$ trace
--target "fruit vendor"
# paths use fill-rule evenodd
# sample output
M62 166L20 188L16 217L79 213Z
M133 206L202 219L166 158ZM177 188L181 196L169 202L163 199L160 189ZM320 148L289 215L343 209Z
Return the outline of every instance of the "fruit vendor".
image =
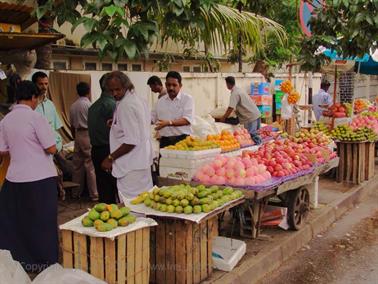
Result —
M16 88L16 104L0 123L0 156L10 155L10 163L4 184L0 193L0 225L1 229L0 238L0 249L9 250L15 260L19 261L27 272L38 272L57 262L58 258L57 204L57 172L53 162L53 155L57 150L55 145L56 141L54 134L46 118L39 113L34 111L38 104L40 93L35 85L30 81L23 81Z
M186 138L187 136L192 134L192 129L191 125L194 119L194 103L192 97L181 91L182 85L182 79L180 74L175 71L170 71L166 76L166 83L165 83L168 95L165 96L159 99L153 112L152 113L152 122L157 124L155 129L160 132L160 148L176 144L178 142Z
M312 100L313 102L313 108L316 120L319 120L322 115L322 112L327 108L332 105L332 98L328 91L330 84L327 80L325 80L321 82L321 83L319 92L315 95L314 96Z
M116 108L114 113L110 131L110 155L102 161L102 169L109 172L112 171L112 175L117 178L117 186L120 197L133 198L142 192L152 188L151 166L152 162L152 149L150 125L151 120L150 113L147 102L137 95L135 91L134 86L127 75L119 71L112 71L105 79L104 83L108 92L113 95L116 101Z
M240 123L247 129L255 143L260 144L262 139L258 136L257 131L260 127L261 121L261 114L259 110L253 100L240 88L235 86L235 79L232 75L225 78L227 88L231 91L229 106L224 115L215 121L225 122L234 109L235 111Z
M155 76L152 76L148 79L147 84L149 86L152 92L160 94L158 95L158 99L159 99L168 93L167 92L166 88L163 86L162 82L159 77Z

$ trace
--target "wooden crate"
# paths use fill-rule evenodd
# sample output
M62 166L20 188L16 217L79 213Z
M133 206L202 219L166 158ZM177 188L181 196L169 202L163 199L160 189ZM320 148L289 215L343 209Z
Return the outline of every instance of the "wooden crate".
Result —
M203 221L199 224L192 222L179 219L167 218L153 218L158 222L158 226L151 229L151 272L150 283L199 283L209 277L212 272L212 242L214 237L218 235L218 218L215 216Z
M75 268L83 270L98 278L103 280L110 284L115 283L149 283L150 265L150 228L143 228L117 237L113 240L107 238L91 237L67 230L61 230L62 240L63 268Z
M363 181L371 179L374 175L375 165L375 142L363 142L359 143L343 142L337 142L337 147L338 155L340 159L339 165L336 172L336 176L337 182L344 182L342 181L358 184L362 183Z

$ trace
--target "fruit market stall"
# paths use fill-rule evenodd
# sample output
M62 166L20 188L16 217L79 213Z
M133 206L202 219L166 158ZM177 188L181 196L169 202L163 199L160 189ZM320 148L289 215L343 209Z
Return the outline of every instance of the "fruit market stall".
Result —
M254 144L254 143L246 129L236 129L233 133L227 130L223 130L220 134L209 135L204 139L190 136L174 145L161 149L160 150L161 158L159 163L160 175L162 177L168 177L183 180L191 180L196 171L199 167L215 158L216 155L221 153L222 155L233 156L241 155L241 149L252 149Z
M185 184L178 184L172 186L156 187L132 200L125 200L125 204L130 207L132 211L151 217L157 221L158 225L151 233L151 273L150 282L155 283L200 283L212 274L212 241L218 234L218 216L223 212L244 203L244 197L241 191L216 186L206 187L202 185L192 186ZM177 180L171 180L175 183L181 183Z
M299 228L308 211L311 197L316 196L309 188L314 189L319 174L337 166L338 158L330 145L333 141L316 128L311 131L303 130L294 136L290 136L286 139L277 139L263 144L253 150L243 150L241 155L237 156L216 155L210 161L198 168L191 184L199 184L225 186L229 186L243 190L247 197L248 201L243 208L239 208L237 214L240 218L242 234L254 237L258 234L259 221L263 207L271 197L280 197L292 213L289 222L294 230ZM168 180L163 180L164 186ZM298 201L298 195L303 198ZM248 225L245 220L250 220ZM249 230L248 234L243 232ZM246 214L250 215L247 219Z
M317 123L315 127L330 136L336 142L338 154L340 158L340 162L336 172L336 180L339 182L347 182L357 184L370 179L374 174L375 145L378 138L378 113L374 112L363 112L350 119L349 123L339 125L332 130L322 123Z
M63 267L68 268L74 268L83 270L98 278L110 283L149 283L150 261L150 227L158 225L155 221L149 218L137 217L130 213L130 209L126 207L119 208L116 204L98 204L87 213L68 222L60 226L61 234L61 241L63 261Z

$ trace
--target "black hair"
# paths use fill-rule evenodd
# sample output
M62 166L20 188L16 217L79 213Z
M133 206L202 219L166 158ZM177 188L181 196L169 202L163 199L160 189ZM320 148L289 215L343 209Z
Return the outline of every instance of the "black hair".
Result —
M99 81L100 87L102 92L106 91L105 90L105 80L109 73L104 73L106 74L103 74Z
M36 83L39 78L48 78L47 74L41 71L37 71L39 72L34 73L32 77L32 82L35 83Z
M152 76L148 79L147 84L148 85L154 85L156 84L162 86L162 82L159 77L155 76Z
M330 86L331 85L329 81L327 80L323 80L321 83L320 88L324 90L327 90Z
M77 92L80 97L83 97L89 94L90 92L90 87L88 83L84 82L79 82L76 87Z
M15 94L16 101L27 100L31 100L33 96L38 97L40 96L40 93L37 87L32 81L26 80L24 81L22 81L17 85L15 93L16 95Z
M235 86L235 78L233 76L229 76L225 78L226 83L232 86Z
M181 84L182 78L179 72L175 71L169 71L166 76L166 79L171 78L177 79L179 83L180 84Z

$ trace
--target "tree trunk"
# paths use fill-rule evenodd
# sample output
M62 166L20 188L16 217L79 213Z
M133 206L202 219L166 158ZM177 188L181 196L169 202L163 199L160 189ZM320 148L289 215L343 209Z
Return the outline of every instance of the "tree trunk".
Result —
M238 40L238 72L242 72L243 63L242 60L243 51L242 50L242 33L243 32L239 31ZM243 6L242 2L239 1L237 7L240 13L242 12L242 8Z
M208 54L208 48L207 44L204 45L205 53L206 62L209 68L209 70L211 73L214 72L213 67L210 60L209 60L207 56Z

